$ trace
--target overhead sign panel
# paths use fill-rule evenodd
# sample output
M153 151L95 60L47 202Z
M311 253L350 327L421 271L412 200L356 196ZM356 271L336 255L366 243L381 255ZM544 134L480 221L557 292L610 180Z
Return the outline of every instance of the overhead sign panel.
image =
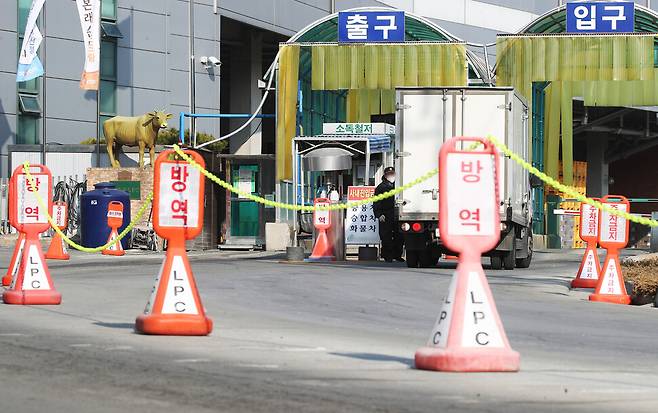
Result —
M360 11L347 11L343 12L339 12L338 25L338 42L404 42L405 38L405 15L403 11L372 11L368 12Z
M572 2L567 4L567 33L630 33L634 32L634 2Z

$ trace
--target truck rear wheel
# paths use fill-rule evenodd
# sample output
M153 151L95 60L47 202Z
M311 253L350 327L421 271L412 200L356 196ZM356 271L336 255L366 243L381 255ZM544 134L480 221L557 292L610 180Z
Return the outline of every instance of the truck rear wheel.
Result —
M516 265L516 237L513 237L512 245L510 251L503 254L502 259L503 268L506 270L513 270Z
M406 263L408 268L418 268L419 262L419 251L417 250L407 250L406 253Z
M519 268L529 268L532 260L533 250L534 249L533 242L532 232L528 230L528 238L527 242L528 248L527 255L525 258L521 258L516 260L516 267Z
M428 250L421 250L419 256L419 264L421 268L430 268L436 266L437 260L434 259L433 255L431 250L427 249Z
M501 256L497 255L492 255L490 258L491 268L494 270L501 270L503 267L503 261Z

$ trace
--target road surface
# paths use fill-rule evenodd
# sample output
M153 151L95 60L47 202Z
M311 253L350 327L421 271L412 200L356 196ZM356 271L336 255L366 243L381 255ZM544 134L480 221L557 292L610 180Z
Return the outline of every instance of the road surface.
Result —
M577 268L579 257L576 253L540 252L529 270L486 271L512 347L521 353L521 372L459 374L420 371L413 368L413 353L427 341L455 265L445 262L440 268L410 270L398 264L293 265L258 254L213 253L191 257L192 265L207 311L216 325L209 337L160 337L134 334L134 318L142 312L163 257L156 255L105 256L75 253L70 262L50 262L53 278L64 299L60 306L0 306L0 412L187 412L542 412L546 411L655 412L658 408L658 309L587 302L587 291L570 291L567 287ZM10 250L3 247L0 257L5 269Z

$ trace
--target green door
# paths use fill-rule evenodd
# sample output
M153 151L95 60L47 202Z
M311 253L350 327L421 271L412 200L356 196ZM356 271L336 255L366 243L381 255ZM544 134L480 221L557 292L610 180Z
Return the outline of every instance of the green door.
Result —
M260 236L260 205L255 202L238 195L232 193L231 202L231 223L230 232L231 238L238 237L248 237L254 239ZM232 185L243 192L248 192L255 195L259 195L259 170L258 165L233 165L231 176Z

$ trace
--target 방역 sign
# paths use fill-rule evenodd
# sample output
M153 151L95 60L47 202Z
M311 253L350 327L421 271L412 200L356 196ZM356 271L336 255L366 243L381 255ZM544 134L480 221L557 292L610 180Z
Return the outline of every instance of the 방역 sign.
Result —
M357 207L348 208L346 215L345 230L345 243L352 245L360 245L377 244L380 242L379 233L379 222L373 211L373 206L371 202ZM375 191L375 186L349 186L347 199L348 203L363 200L372 197Z
M338 42L404 42L405 38L405 16L403 11L373 11L369 12L359 11L347 11L343 12L339 12L338 24L339 28L338 33Z
M567 33L630 33L634 32L634 2L572 2L567 4Z
M500 235L498 209L498 205L495 181L495 155L489 152L483 152L455 150L451 152L443 151L440 162L441 166L440 183L441 193L448 195L439 197L441 236L449 247L456 251L460 252L466 247L483 252L494 247ZM484 245L474 246L473 242Z

